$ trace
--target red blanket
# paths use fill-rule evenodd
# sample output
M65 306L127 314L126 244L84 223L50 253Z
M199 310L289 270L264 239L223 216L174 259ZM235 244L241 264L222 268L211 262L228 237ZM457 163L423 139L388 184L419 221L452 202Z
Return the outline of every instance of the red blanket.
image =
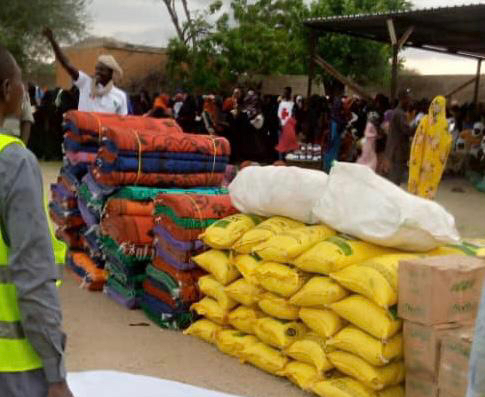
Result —
M66 229L65 227L61 227L56 230L56 238L66 243L70 249L83 250L83 244L82 237L80 233L79 229Z
M196 269L188 271L180 271L169 265L164 262L160 258L156 258L153 263L153 266L157 269L162 271L166 273L179 283L180 287L180 296L184 302L194 302L199 300L203 297L199 291L197 283L199 278L206 274L202 269Z
M112 114L90 112L72 111L68 111L64 117L67 122L71 122L81 131L85 134L98 136L104 134L104 129L112 127L117 127L123 130L132 129L149 129L158 133L156 134L183 134L183 131L177 123L171 119L159 119L137 116L124 116Z
M230 156L230 144L224 137L215 137L208 135L200 135L184 133L183 135L171 134L161 134L159 130L138 127L128 128L122 125L118 127L113 126L107 129L103 134L103 138L107 140L115 146L117 150L132 151L136 153L153 152L164 152L195 153L204 154L212 156Z

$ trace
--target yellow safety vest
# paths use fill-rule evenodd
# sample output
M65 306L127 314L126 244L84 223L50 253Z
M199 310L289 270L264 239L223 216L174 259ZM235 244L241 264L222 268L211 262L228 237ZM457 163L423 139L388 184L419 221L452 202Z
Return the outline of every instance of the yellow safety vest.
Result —
M26 338L24 334L20 320L20 315L17 300L16 288L12 281L8 266L9 248L6 244L0 231L0 372L20 372L38 369L43 367L42 361L32 346ZM11 144L19 144L24 146L23 142L16 138L6 135L0 134L0 154L5 147ZM56 254L60 255L60 249L58 245ZM56 240L52 240L54 245ZM58 262L57 256L55 261Z

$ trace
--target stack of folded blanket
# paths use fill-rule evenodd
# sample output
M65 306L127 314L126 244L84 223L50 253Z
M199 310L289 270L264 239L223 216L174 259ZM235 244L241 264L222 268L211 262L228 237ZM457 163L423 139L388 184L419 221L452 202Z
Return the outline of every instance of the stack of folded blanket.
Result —
M154 223L153 214L154 208L153 199L159 194L166 190L153 188L129 186L119 189L107 199L102 209L99 240L104 257L108 274L108 280L105 290L106 294L128 308L133 309L138 307L147 265L152 262L154 256L153 239L153 231Z
M95 164L102 137L109 128L119 128L127 133L133 130L148 129L160 135L182 135L183 131L175 122L165 120L131 116L123 116L99 113L70 111L65 114L64 127L64 164L57 183L51 187L52 199L49 208L51 219L58 225L57 236L68 244L70 251L85 252L93 263L100 269L104 268L105 262L105 254L102 248L102 238L100 224L106 200L110 196L116 192L116 187L103 186L97 183L93 177L91 170Z
M166 133L162 134L155 130L146 128L130 129L119 127L111 127L104 131L97 157L93 175L97 182L102 185L118 187L131 185L185 188L207 186L221 186L230 153L230 147L228 141L224 138L205 135L183 134L171 133L169 129ZM172 123L176 125L173 121L167 119L166 123Z
M193 315L190 310L190 305L201 298L196 281L205 273L191 261L191 257L203 252L206 248L198 237L206 228L217 220L238 212L232 206L227 190L218 188L205 189L181 190L174 189L158 195L154 203L154 246L156 250L154 262L146 268L146 278L143 285L143 294L141 298L141 306L149 318L162 327L176 329L186 328L193 321Z
M67 245L69 249L81 250L83 246L81 239L80 231L84 228L85 224L82 218L78 207L77 198L77 190L79 182L76 178L70 171L68 167L63 167L56 183L51 185L51 200L49 204L49 214L52 221L57 225L56 236L59 240L64 241Z
M170 122L168 126L164 120L131 116L121 116L117 115L91 112L70 111L65 114L64 131L64 143L65 163L72 167L80 178L87 173L89 167L95 163L99 146L105 131L109 128L118 128L123 131L131 131L132 129L147 128L159 134L181 134L183 133L179 126L174 122Z
M107 198L115 192L115 189L103 187L97 184L94 180L90 171L88 171L78 189L78 207L86 224L86 228L82 232L82 239L85 251L98 263L104 266L105 258L102 248L101 237L100 223L104 206Z

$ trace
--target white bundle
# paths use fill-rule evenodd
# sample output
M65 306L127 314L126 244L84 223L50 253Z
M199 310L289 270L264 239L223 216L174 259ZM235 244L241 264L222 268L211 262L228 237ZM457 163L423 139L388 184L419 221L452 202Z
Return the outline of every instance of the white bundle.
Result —
M313 213L316 219L340 232L349 234L369 242L380 245L409 251L422 252L428 251L447 243L455 243L459 241L460 237L455 225L454 217L441 206L435 202L412 195L385 179L379 176L369 168L362 165L347 163L337 163L331 170L326 187L322 191L322 196L314 208Z
M229 186L230 197L235 208L244 213L265 216L283 216L309 224L314 224L318 221L312 216L312 209L324 192L328 176L324 172L320 171L303 169L298 167L252 166L242 169Z

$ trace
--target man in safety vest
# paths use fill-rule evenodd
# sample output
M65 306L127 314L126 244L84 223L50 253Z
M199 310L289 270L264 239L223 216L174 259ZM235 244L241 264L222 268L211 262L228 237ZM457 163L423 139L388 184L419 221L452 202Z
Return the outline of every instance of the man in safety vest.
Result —
M41 172L35 156L23 146L22 141L8 135L8 131L2 130L5 117L19 114L23 96L23 88L20 69L11 54L0 45L0 397L73 397L66 383L66 373L64 362L65 335L60 328L62 318L56 282L59 277L51 243L48 224L43 204Z

